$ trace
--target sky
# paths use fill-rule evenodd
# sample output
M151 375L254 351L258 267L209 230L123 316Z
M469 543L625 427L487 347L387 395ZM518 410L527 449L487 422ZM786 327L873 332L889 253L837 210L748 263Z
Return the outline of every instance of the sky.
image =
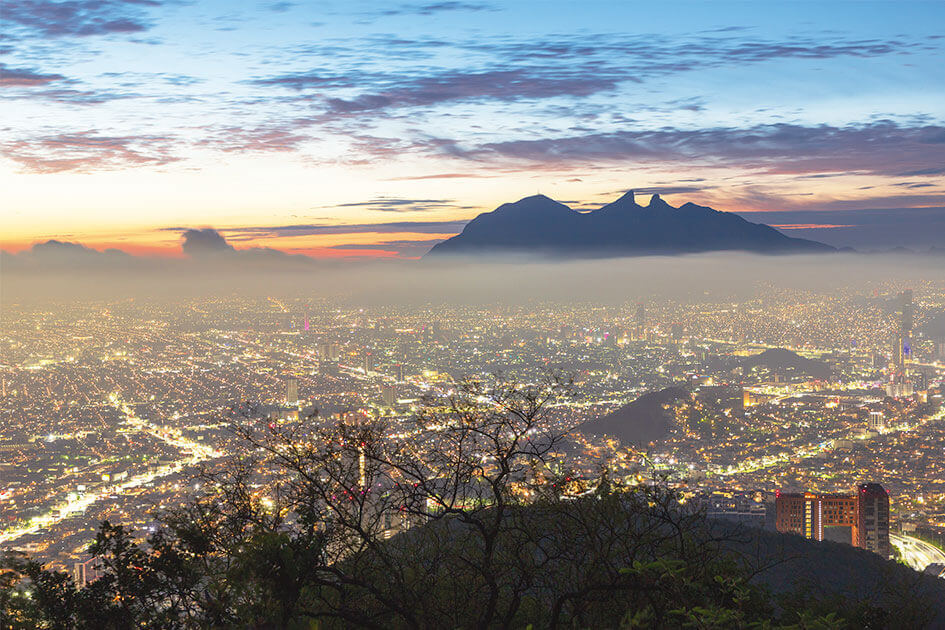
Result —
M270 248L292 255L338 258L416 258L482 211L540 192L578 209L598 208L629 189L662 195L675 206L690 200L775 225L788 234L867 249L945 243L945 2L795 2L785 3L426 0L421 2L347 2L124 0L6 0L0 13L0 248L14 254L51 239L148 256L187 257L185 244L215 233L231 248Z

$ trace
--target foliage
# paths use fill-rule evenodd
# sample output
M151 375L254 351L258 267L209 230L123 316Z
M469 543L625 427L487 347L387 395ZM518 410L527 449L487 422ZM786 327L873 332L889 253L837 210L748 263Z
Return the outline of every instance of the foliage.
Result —
M238 425L253 457L234 462L225 473L203 476L208 492L183 508L160 515L162 526L141 545L125 527L104 522L89 552L100 560L104 576L77 590L70 577L20 556L5 557L0 582L3 628L289 628L562 628L802 628L895 627L898 621L885 610L798 593L790 607L780 606L752 579L760 567L730 553L731 534L720 535L701 514L681 508L677 494L663 482L617 489L603 473L594 490L574 495L574 480L556 472L555 455L566 435L549 414L552 403L568 393L569 383L553 379L524 388L506 382L468 383L450 398L430 401L406 433L390 440L386 426L375 422L306 424L262 430L249 424ZM920 607L906 605L897 612L915 628L923 624ZM274 479L262 479L259 470L280 469Z

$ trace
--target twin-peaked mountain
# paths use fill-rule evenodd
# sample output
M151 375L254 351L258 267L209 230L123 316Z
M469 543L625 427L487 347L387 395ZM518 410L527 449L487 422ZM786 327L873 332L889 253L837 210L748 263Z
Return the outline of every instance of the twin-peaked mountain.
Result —
M716 251L743 251L759 253L813 253L836 251L832 247L818 242L788 237L770 226L750 222L738 215L687 202L676 209L654 194L647 206L637 205L632 190L611 203L591 212L576 211L543 195L532 196L513 203L504 204L493 211L481 214L468 223L461 233L434 246L426 256L524 253L555 257L598 257L661 254L677 254Z

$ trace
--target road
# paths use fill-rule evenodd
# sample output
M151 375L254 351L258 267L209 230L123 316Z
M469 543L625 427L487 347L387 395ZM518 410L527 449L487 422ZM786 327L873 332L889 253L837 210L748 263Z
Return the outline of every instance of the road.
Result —
M80 495L72 495L62 500L44 514L32 518L28 521L0 530L0 544L13 542L25 535L35 533L44 528L49 527L86 510L91 506L114 495L118 495L151 483L156 479L181 472L185 466L191 466L223 455L223 453L203 444L182 437L179 431L155 425L145 420L138 418L127 404L121 402L117 395L112 395L109 400L124 416L124 423L135 429L149 434L181 450L184 457L174 463L160 466L129 478L122 483L106 484Z
M900 552L904 561L915 570L922 571L930 564L936 563L945 565L945 552L932 545L921 540L910 536L890 534L890 541Z

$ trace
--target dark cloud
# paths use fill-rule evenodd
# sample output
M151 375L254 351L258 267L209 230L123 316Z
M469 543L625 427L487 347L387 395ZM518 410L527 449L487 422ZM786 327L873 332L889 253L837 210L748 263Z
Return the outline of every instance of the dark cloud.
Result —
M376 198L372 200L339 204L332 207L361 207L372 210L387 212L414 212L444 209L468 208L468 206L457 206L453 200L433 199Z
M162 5L156 0L15 0L3 3L3 21L45 37L82 36L103 35L115 33L137 33L147 30L150 26L147 10Z
M266 247L254 247L239 249L234 248L218 230L209 227L180 229L182 238L181 251L192 260L219 265L250 267L309 265L315 261L311 257L300 255L292 255L280 250Z
M197 258L209 256L217 256L223 254L231 254L235 252L235 249L227 243L223 236L213 228L205 228L201 229L188 229L183 231L182 238L182 252L188 256Z
M160 136L104 136L95 131L87 131L0 142L0 155L19 163L24 169L31 172L48 173L67 171L87 172L137 166L151 166L167 164L180 159L171 154L172 139Z
M897 174L904 168L916 171L933 168L945 162L944 127L929 125L913 127L890 121L840 127L827 125L807 126L792 124L760 125L748 128L672 129L625 131L488 143L451 153L473 159L501 158L557 167L569 164L599 164L603 162L678 162L735 165L759 169L769 173L801 174L815 172L856 171L879 174Z
M380 16L415 15L429 16L438 13L452 11L485 11L496 10L495 7L486 4L480 3L465 2L453 0L444 0L446 1L418 4L406 4L396 7L384 10L377 14Z
M260 237L272 237L359 233L397 233L408 232L413 233L454 234L460 232L468 220L447 220L445 221L405 221L370 223L344 224L321 224L317 223L273 226L254 226L231 228L224 230L229 234L245 234ZM183 231L178 227L162 228L166 231Z
M38 89L21 90L19 94L8 94L5 98L24 100L42 100L73 105L96 105L122 99L131 98L138 95L130 94L115 90L80 90L68 88L50 88L48 89Z
M65 77L59 74L45 74L32 70L20 68L12 68L0 62L0 87L26 87L43 86L53 82L65 80Z
M485 41L461 44L471 49L503 56L509 61L522 62L553 58L586 58L619 59L630 73L641 78L706 68L768 61L777 59L796 58L820 60L841 57L867 58L898 53L919 51L937 45L932 38L859 39L853 40L829 34L793 37L779 41L748 37L738 32L680 38L651 33L630 35L600 34L590 37L563 34L532 41Z
M111 248L101 251L90 248L80 243L52 239L41 243L36 243L30 248L15 255L4 252L4 269L12 271L53 271L57 270L78 271L119 269L131 271L142 268L142 261L120 250Z
M333 66L252 79L252 85L291 89L299 100L320 102L324 109L320 122L353 117L383 116L404 108L427 108L450 103L513 102L563 98L572 101L568 115L575 116L573 101L608 92L613 92L627 84L678 73L792 58L819 60L841 57L869 57L916 52L942 46L927 39L846 39L826 34L820 37L796 37L780 41L753 39L738 31L679 38L650 34L626 35L604 34L580 35L567 34L524 40L496 37L472 40L446 41L434 38L404 38L396 36L374 36L368 51L340 44L320 45L299 55L304 58L312 55L333 58ZM365 62L365 54L389 65L392 60L431 54L446 49L470 59L463 69L445 68L434 63L419 67L406 65L404 72L385 73L372 70L380 66ZM699 96L674 100L664 104L642 103L634 107L648 111L703 111L706 105ZM600 112L590 109L587 113L590 117Z
M790 236L817 240L838 247L847 246L865 250L904 247L920 252L932 246L942 247L942 236L945 232L945 206L918 208L860 208L854 209L745 212L740 214L749 221L765 223L777 227Z
M432 75L402 80L382 91L363 94L352 99L330 98L326 101L330 112L341 114L359 113L393 108L430 106L447 102L489 100L508 102L520 100L566 97L583 97L616 88L620 80L619 76L605 69L574 68L568 69L535 67L527 68L490 70L481 72L447 71Z
M566 97L586 97L600 92L614 90L623 78L620 72L601 67L592 68L547 66L486 69L478 71L442 70L420 75L388 75L355 71L347 75L329 74L319 70L287 74L252 80L254 85L282 87L298 91L314 90L323 101L328 116L363 114L397 108L434 106L442 103L488 101L512 102L523 99L540 99ZM366 87L373 90L352 97L326 96L324 92L334 89L355 89Z

